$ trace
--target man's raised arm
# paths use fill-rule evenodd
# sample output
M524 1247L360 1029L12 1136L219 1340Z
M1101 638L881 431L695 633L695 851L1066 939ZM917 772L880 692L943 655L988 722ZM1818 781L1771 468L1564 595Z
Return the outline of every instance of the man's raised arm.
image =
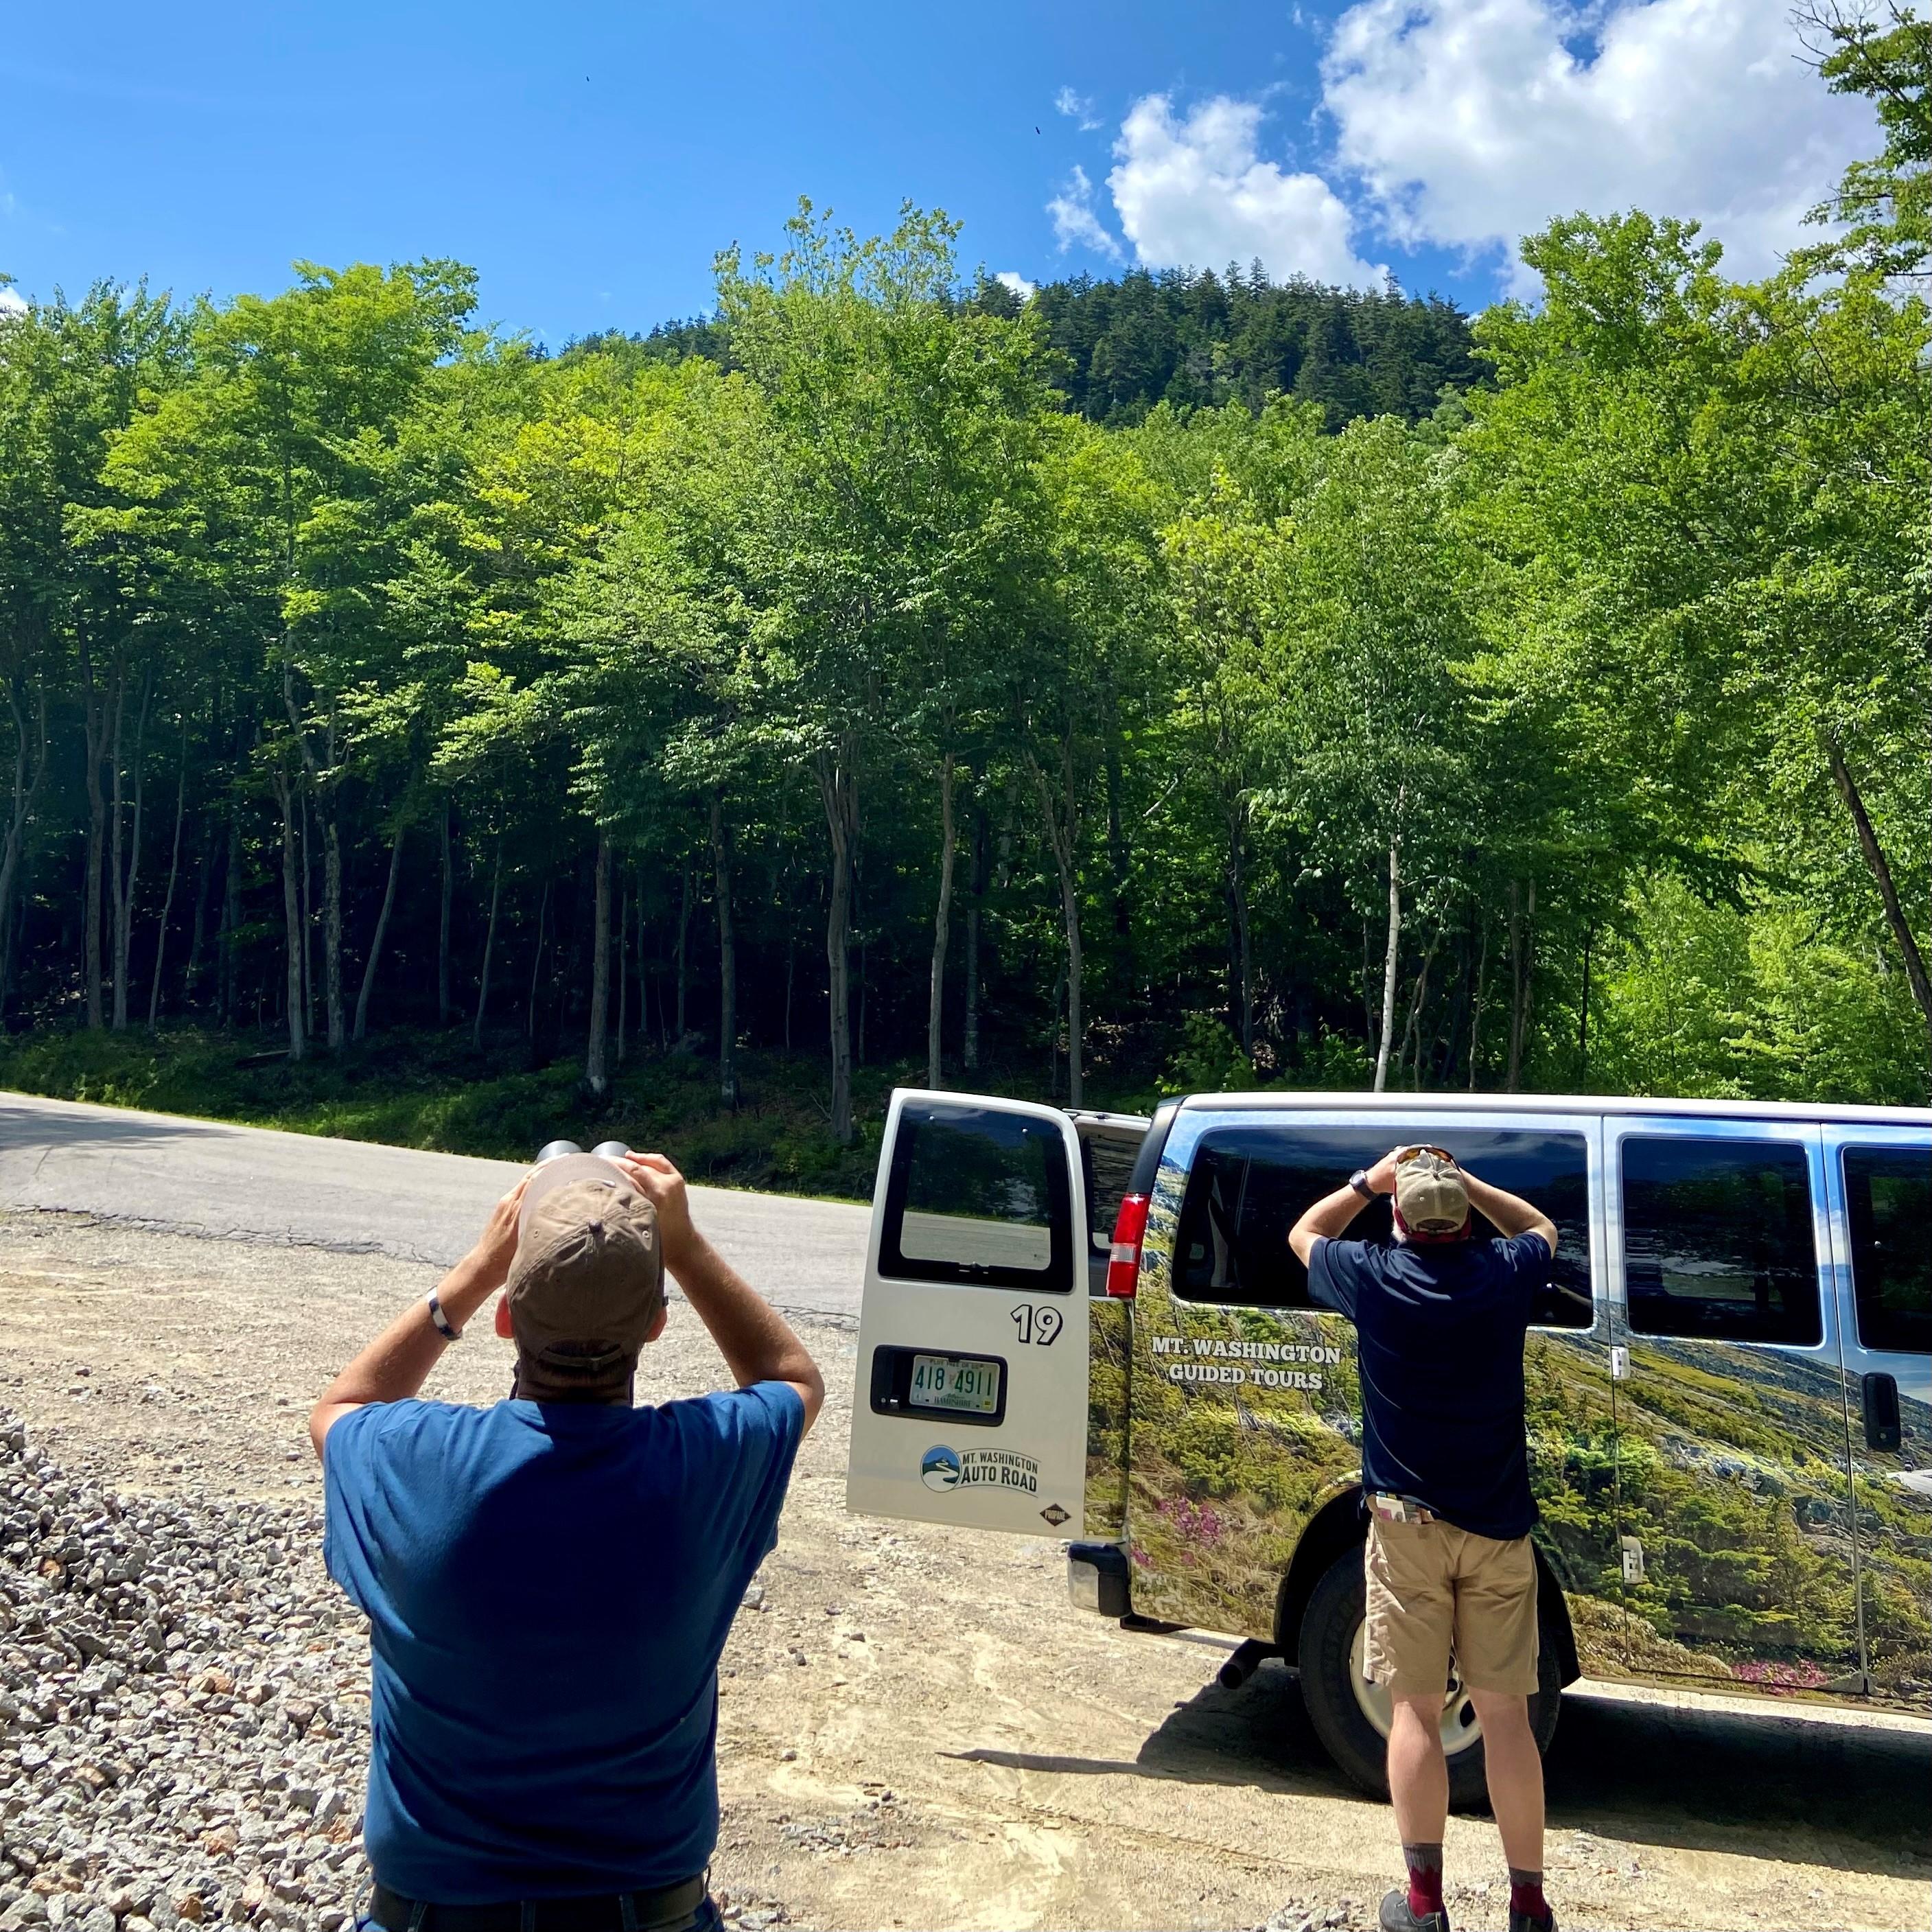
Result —
M356 1408L413 1398L448 1345L448 1333L438 1327L426 1300L418 1300L396 1318L337 1376L312 1410L309 1431L317 1456L322 1456L326 1434L339 1417ZM521 1180L498 1201L479 1242L439 1283L435 1296L445 1320L457 1333L503 1283L514 1255L524 1181Z
M1558 1236L1554 1224L1546 1215L1523 1198L1480 1180L1464 1168L1461 1171L1472 1207L1485 1216L1505 1239L1532 1232L1544 1239L1552 1261L1558 1252Z
M656 1208L664 1262L719 1348L729 1369L741 1388L764 1380L784 1382L794 1388L804 1404L804 1430L809 1430L824 1402L824 1384L815 1364L789 1324L724 1260L697 1229L691 1216L684 1178L669 1160L660 1154L628 1155L620 1163Z
M1317 1239L1338 1238L1345 1233L1366 1204L1364 1198L1351 1185L1346 1185L1317 1201L1306 1210L1290 1230L1287 1242L1298 1259L1306 1267ZM1392 1193L1394 1184L1394 1160L1393 1153L1381 1158L1364 1174L1364 1184L1372 1194Z

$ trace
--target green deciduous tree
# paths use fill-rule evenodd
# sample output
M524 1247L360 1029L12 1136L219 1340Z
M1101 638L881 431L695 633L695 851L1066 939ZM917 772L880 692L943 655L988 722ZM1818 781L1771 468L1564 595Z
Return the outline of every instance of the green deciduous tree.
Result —
M916 208L867 238L803 206L777 256L721 256L714 316L548 352L472 326L472 275L453 263L302 269L285 292L188 308L110 287L0 312L0 1001L16 1023L189 1018L285 1031L290 1055L464 1016L477 1071L582 1055L586 1107L606 1108L626 1045L711 1051L731 1142L760 1132L761 1049L790 1053L824 1009L824 1144L793 1161L857 1180L868 1129L862 1070L943 1084L958 1056L974 1084L1124 1102L1191 1079L1923 1097L1932 1028L1927 316L1925 31L1916 9L1811 16L1822 82L1876 104L1883 150L1848 172L1814 248L1754 284L1669 212L1558 221L1522 247L1542 293L1466 322L1444 304L1271 284L1249 269L1052 285L1028 301L959 268L956 224Z
M389 488L398 439L440 360L454 352L474 297L471 273L447 262L389 269L302 268L297 286L272 301L244 296L226 309L203 308L195 320L193 376L134 424L120 440L107 466L110 480L147 510L140 528L192 548L228 620L253 632L278 691L283 722L322 826L325 854L323 928L327 1042L339 1048L348 1033L344 985L341 785L352 752L350 696L359 688L394 684L398 644L383 589L397 574L404 511ZM278 794L291 812L293 796L285 784Z
M1923 439L1924 309L1858 281L1818 289L1792 274L1757 288L1726 281L1718 251L1683 226L1637 218L1563 222L1525 245L1547 290L1542 308L1494 310L1478 331L1500 376L1463 440L1469 520L1514 577L1517 617L1534 641L1514 654L1524 668L1544 658L1576 696L1568 733L1592 768L1592 794L1622 801L1602 822L1626 857L1647 852L1712 892L1750 873L1837 872L1854 852L1868 883L1838 903L1852 921L1880 913L1895 958L1932 1026L1922 937L1928 910L1900 884L1924 876L1924 734L1932 702L1925 640L1928 462Z

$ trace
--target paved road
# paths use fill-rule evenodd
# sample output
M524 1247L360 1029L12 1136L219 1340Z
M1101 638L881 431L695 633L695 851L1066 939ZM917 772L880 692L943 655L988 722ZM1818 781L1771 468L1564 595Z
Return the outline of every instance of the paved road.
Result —
M209 1238L265 1240L450 1264L470 1246L494 1202L520 1171L514 1164L0 1093L0 1208L74 1210ZM728 1258L780 1308L856 1319L860 1298L868 1212L855 1205L693 1187L697 1218Z

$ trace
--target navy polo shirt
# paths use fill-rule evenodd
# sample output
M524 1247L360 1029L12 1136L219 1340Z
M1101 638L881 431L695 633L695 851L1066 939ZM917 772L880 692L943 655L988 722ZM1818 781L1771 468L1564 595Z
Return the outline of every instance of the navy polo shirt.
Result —
M1459 1528L1503 1540L1525 1535L1538 1519L1528 1476L1524 1415L1523 1350L1533 1292L1553 1258L1543 1237L1528 1232L1510 1239L1435 1244L1367 1243L1320 1237L1312 1248L1308 1269L1310 1298L1350 1318L1358 1330L1365 1489L1414 1498Z

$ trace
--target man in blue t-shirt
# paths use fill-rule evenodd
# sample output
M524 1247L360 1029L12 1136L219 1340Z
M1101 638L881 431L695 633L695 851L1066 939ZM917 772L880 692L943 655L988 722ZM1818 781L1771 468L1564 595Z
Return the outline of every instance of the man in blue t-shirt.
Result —
M370 1622L372 1748L364 1827L376 1924L392 1932L694 1932L718 1924L704 1876L718 1836L716 1665L737 1606L775 1536L795 1453L824 1400L820 1373L790 1327L713 1250L692 1224L682 1178L662 1155L610 1160L583 1155L544 1163L500 1202L479 1243L426 1299L396 1319L337 1377L312 1412L310 1435L325 1467L328 1569ZM729 1393L634 1408L632 1385L640 1350L662 1332L668 1268L717 1343L736 1386ZM511 1398L485 1409L416 1399L440 1354L500 1287L494 1327L517 1352Z
M1409 1879L1381 1907L1383 1932L1448 1932L1441 1868L1449 1784L1439 1731L1452 1652L1483 1729L1488 1788L1510 1871L1510 1932L1555 1932L1541 1885L1544 1805L1540 1760L1528 1717L1528 1696L1538 1688L1536 1568L1528 1534L1537 1517L1528 1483L1524 1414L1523 1348L1534 1287L1547 1276L1558 1246L1554 1224L1528 1202L1478 1180L1438 1148L1396 1149L1307 1210L1288 1234L1289 1246L1308 1269L1310 1298L1354 1322L1363 1406L1363 1485L1369 1508L1364 1676L1385 1686L1393 1702L1388 1774ZM1368 1201L1391 1195L1394 1240L1374 1244L1340 1239ZM1472 1208L1497 1229L1500 1239L1474 1239Z

